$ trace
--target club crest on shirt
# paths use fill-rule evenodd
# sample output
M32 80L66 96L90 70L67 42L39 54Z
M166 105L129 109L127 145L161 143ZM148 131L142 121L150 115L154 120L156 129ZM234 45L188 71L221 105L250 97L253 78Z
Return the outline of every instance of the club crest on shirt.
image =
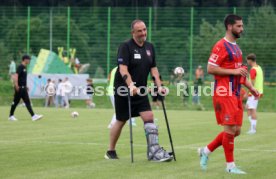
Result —
M118 62L123 62L123 58L118 58Z
M210 61L215 62L218 60L219 56L217 55L218 54L212 53L209 59Z
M146 50L147 55L150 56L151 56L151 54L150 50Z
M24 72L26 72L26 69L23 69Z

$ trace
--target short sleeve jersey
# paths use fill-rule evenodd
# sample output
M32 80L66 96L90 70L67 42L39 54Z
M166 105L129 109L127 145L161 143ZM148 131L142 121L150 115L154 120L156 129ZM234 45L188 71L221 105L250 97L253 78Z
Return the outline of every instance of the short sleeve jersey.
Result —
M237 44L229 42L226 38L223 38L217 42L214 46L208 61L208 64L221 67L222 68L231 69L235 69L241 67L242 63L242 52ZM219 96L217 95L224 96L235 96L239 97L240 95L241 84L239 83L240 79L240 76L234 75L214 75L215 82L214 87L215 89L214 96Z
M18 86L22 86L26 87L27 83L27 71L26 66L25 66L21 64L20 64L17 69L16 73L18 74Z
M147 86L147 79L151 68L156 67L155 56L154 46L150 43L149 42L145 42L143 46L141 47L137 45L133 39L131 39L121 44L118 50L117 59L118 66L119 65L126 65L133 81L137 87L146 86ZM115 75L114 85L115 89L116 89L121 86L126 86L125 82L119 72L119 68L118 68Z

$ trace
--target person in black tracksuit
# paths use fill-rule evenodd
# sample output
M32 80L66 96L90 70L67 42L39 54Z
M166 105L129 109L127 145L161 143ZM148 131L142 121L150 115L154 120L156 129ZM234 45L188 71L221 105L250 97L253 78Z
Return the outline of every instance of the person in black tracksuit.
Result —
M14 113L17 106L21 98L23 100L28 110L32 117L32 120L35 121L42 118L43 117L42 115L38 115L33 112L30 101L28 93L27 82L27 71L26 67L30 62L30 56L26 55L25 54L22 58L22 63L18 66L14 79L14 90L15 88L14 98L11 106L9 118L10 121L14 121L18 120L14 117Z

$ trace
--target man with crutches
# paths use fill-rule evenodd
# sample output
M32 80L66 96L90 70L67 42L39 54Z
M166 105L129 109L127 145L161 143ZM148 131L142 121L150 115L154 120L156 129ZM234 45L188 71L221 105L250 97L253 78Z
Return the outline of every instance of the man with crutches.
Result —
M109 148L105 155L105 159L118 159L118 157L115 149L117 141L120 135L121 131L127 120L131 117L141 116L144 123L144 127L147 141L147 154L148 160L162 162L167 161L171 161L173 157L161 147L158 142L158 129L154 123L154 119L147 94L147 80L149 73L154 77L159 91L165 91L161 85L161 83L158 70L156 66L154 48L152 44L146 41L147 31L144 21L139 20L134 20L131 25L131 30L132 38L129 40L121 44L119 48L117 57L118 69L116 73L114 82L115 102L116 121L110 132L110 141ZM128 92L130 93L130 97L128 99ZM128 115L130 111L131 116ZM130 132L132 136L132 131L130 131ZM132 145L132 138L131 143Z

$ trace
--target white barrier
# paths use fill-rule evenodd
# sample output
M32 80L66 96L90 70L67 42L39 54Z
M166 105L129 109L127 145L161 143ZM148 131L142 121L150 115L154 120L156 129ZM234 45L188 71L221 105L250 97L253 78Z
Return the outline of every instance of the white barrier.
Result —
M47 79L50 79L55 81L55 85L57 86L59 78L60 79L65 80L66 76L71 83L73 87L70 93L70 99L85 99L87 98L86 91L86 85L87 85L86 81L89 77L89 75L87 74L39 74L41 75L28 74L27 81L27 85L29 89L29 94L30 98L37 98L35 99L44 98L47 94L46 88L47 83Z

